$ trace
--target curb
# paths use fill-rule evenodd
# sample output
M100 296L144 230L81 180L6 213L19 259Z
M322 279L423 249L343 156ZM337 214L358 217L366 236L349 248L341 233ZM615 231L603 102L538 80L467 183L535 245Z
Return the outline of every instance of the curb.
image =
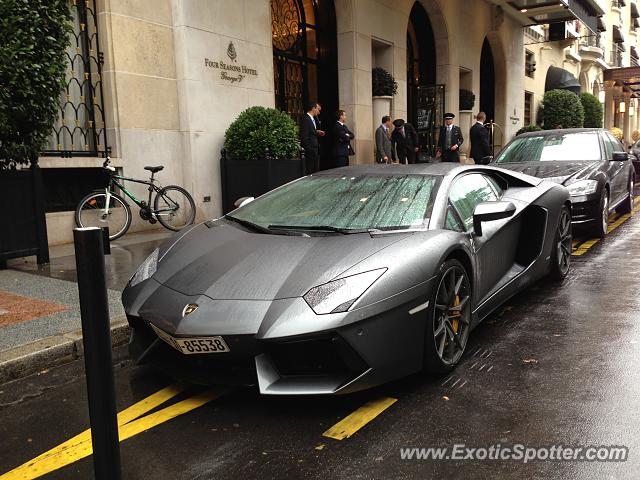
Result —
M0 384L22 378L48 368L64 364L83 357L82 331L81 329L71 332L57 335L13 348L0 353ZM130 330L125 315L112 320L110 328L112 347L124 344L128 341Z

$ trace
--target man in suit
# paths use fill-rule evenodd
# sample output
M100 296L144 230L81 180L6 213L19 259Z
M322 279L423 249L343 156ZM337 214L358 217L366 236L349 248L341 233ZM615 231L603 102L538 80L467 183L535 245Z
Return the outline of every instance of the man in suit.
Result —
M440 129L438 144L437 155L441 157L441 162L460 162L459 154L459 150L464 140L462 134L461 129L457 126L452 124L455 117L454 113L445 113L444 118L445 123Z
M319 171L319 137L324 136L325 132L319 129L316 117L319 115L320 109L317 102L310 102L307 109L307 113L301 118L299 127L300 133L300 142L305 151L306 169L309 174Z
M410 164L415 163L416 154L419 149L418 136L413 126L407 123L402 119L398 119L393 121L395 128L392 134L391 142L392 150L393 152L395 150L396 157L399 163Z
M395 160L395 154L391 145L391 129L392 123L389 115L384 115L382 119L381 125L377 128L375 133L376 153L376 163L390 163Z
M354 138L354 134L349 130L345 123L347 118L345 110L338 110L337 115L337 120L333 130L333 150L335 161L335 166L338 167L349 166L349 156L355 154L350 142Z
M479 112L476 117L476 123L470 128L470 144L471 142L470 155L476 164L480 164L485 165L489 163L491 152L489 142L489 133L484 126L484 122L486 119L486 114L483 112Z

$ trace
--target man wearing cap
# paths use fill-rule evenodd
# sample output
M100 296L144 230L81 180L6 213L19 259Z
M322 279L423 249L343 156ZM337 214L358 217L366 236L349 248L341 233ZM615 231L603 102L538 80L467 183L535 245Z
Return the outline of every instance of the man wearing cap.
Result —
M464 140L462 134L461 129L457 126L452 124L455 117L454 113L445 113L444 118L445 125L441 126L438 143L437 156L441 156L442 162L460 162L459 154L459 150Z
M406 123L403 119L397 119L392 122L395 128L392 134L391 139L392 152L396 151L396 157L399 163L407 164L407 163L411 164L415 163L416 153L419 149L418 137L417 133L411 124Z

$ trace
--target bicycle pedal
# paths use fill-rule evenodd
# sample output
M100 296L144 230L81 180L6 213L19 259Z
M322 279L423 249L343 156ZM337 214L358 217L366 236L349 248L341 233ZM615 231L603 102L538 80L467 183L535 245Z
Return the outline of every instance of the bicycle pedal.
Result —
M149 221L150 224L154 224L158 222L157 221L155 218L150 218Z

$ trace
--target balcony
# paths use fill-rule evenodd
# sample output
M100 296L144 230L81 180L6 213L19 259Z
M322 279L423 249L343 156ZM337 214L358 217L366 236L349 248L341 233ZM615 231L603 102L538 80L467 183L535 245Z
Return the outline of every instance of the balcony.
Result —
M560 0L556 1L536 0L494 0L492 1L506 8L512 9L512 15L516 18L524 25L540 25L551 24L568 21L579 20L593 33L597 33L597 17L601 16L605 13L602 2L598 0Z

